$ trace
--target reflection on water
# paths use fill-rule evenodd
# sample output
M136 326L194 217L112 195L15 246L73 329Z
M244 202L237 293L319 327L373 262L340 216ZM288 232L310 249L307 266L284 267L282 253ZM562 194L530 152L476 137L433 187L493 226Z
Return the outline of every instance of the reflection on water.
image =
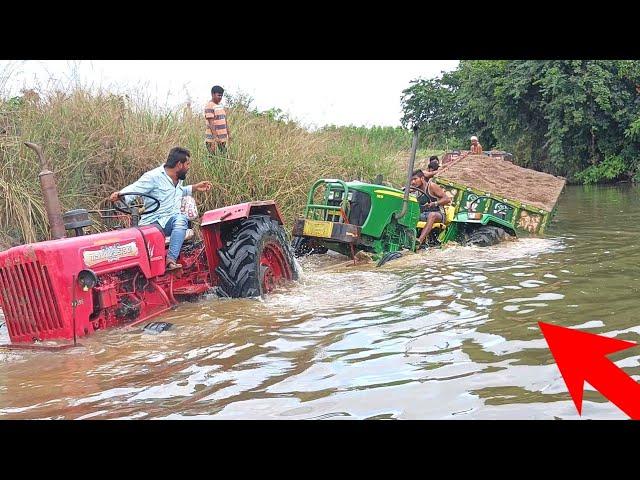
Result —
M5 418L214 418L323 419L327 418L428 419L527 419L580 418L538 327L538 320L637 342L640 331L634 310L640 272L638 188L624 186L603 188L568 187L561 198L556 218L545 238L527 238L487 248L449 247L403 257L377 269L373 264L353 265L334 254L302 258L302 280L265 299L223 300L212 298L181 305L159 319L176 324L172 330L158 335L143 334L139 329L108 330L81 340L82 347L61 352L0 352L0 417ZM582 418L627 418L624 414L587 384ZM640 379L640 349L631 349L614 356L617 366Z

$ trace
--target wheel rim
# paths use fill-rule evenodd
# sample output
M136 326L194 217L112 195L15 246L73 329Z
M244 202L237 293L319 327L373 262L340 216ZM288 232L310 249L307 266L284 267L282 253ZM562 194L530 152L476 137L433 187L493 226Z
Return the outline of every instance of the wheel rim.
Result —
M268 293L274 290L278 285L287 280L292 280L292 272L288 265L285 254L280 244L274 242L270 242L264 245L260 259L260 268L263 293Z

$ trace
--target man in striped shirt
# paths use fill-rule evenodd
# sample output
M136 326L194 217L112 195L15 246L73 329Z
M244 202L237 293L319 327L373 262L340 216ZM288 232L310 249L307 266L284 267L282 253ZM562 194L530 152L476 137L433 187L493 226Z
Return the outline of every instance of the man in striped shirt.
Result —
M229 128L227 121L225 108L220 104L224 93L224 89L217 85L212 87L211 92L212 98L205 107L205 118L207 123L206 136L206 145L209 152L214 155L225 155L227 150L228 143L231 139Z

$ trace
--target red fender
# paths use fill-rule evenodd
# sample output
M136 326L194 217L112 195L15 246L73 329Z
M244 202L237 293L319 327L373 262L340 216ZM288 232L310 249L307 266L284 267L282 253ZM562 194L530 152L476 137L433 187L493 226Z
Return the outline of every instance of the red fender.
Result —
M208 211L203 215L201 225L203 227L210 225L246 218L251 215L260 214L269 215L272 219L277 220L280 224L284 224L281 214L275 202L276 201L253 201L225 207L214 210Z

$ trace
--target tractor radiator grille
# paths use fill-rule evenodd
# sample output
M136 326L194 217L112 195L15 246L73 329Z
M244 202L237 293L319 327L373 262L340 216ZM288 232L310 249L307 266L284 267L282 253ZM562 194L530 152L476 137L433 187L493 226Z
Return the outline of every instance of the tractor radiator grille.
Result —
M10 336L13 341L27 341L38 339L50 338L54 332L63 329L59 307L51 285L49 273L46 266L42 266L36 261L4 266L0 266L0 305L3 310Z

